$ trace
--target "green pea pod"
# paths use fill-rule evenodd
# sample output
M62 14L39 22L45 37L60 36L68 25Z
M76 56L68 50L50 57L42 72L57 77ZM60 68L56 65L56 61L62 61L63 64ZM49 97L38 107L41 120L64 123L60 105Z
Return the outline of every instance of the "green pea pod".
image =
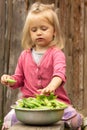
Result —
M16 80L12 79L7 79L7 82L12 83L16 83Z

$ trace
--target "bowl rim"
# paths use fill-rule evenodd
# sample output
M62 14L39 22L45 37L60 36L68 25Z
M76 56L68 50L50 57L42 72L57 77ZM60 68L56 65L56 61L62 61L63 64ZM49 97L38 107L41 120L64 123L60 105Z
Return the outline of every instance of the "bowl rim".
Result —
M60 111L66 109L68 107L60 108L51 108L53 109L49 108L37 109L22 108L20 106L20 108L16 106L18 105L11 105L11 108L16 110L25 111Z

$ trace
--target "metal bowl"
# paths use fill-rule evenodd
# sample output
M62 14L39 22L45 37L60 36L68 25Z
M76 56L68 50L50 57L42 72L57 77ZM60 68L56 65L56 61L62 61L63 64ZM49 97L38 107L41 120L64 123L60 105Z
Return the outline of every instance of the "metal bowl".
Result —
M15 111L17 119L25 124L34 125L47 125L55 123L61 120L62 117L64 112L64 109L52 109L54 110L48 109L39 109L41 110L37 109L32 109L20 108L16 108L14 105L10 107L13 108Z

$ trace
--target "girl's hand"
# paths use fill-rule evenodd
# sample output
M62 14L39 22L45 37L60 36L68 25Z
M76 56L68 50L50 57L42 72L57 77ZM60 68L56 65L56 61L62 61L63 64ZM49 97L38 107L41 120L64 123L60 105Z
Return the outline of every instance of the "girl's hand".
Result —
M63 80L59 77L55 77L57 76L53 77L51 81L48 85L49 86L47 86L43 89L39 89L38 91L42 94L50 94L52 91L54 93L57 88L61 85L62 81Z
M47 94L54 93L55 92L55 88L51 86L47 86L47 87L43 89L42 89L37 90L42 94Z
M17 82L9 75L3 74L5 75L2 75L1 79L1 83L4 85L8 86L12 86Z

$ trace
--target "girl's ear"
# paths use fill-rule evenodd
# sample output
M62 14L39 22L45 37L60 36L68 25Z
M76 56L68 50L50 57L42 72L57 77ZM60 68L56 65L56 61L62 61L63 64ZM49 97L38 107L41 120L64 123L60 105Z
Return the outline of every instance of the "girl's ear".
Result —
M53 35L53 41L55 38L55 32Z
M53 37L57 36L56 35L56 32L54 31Z

